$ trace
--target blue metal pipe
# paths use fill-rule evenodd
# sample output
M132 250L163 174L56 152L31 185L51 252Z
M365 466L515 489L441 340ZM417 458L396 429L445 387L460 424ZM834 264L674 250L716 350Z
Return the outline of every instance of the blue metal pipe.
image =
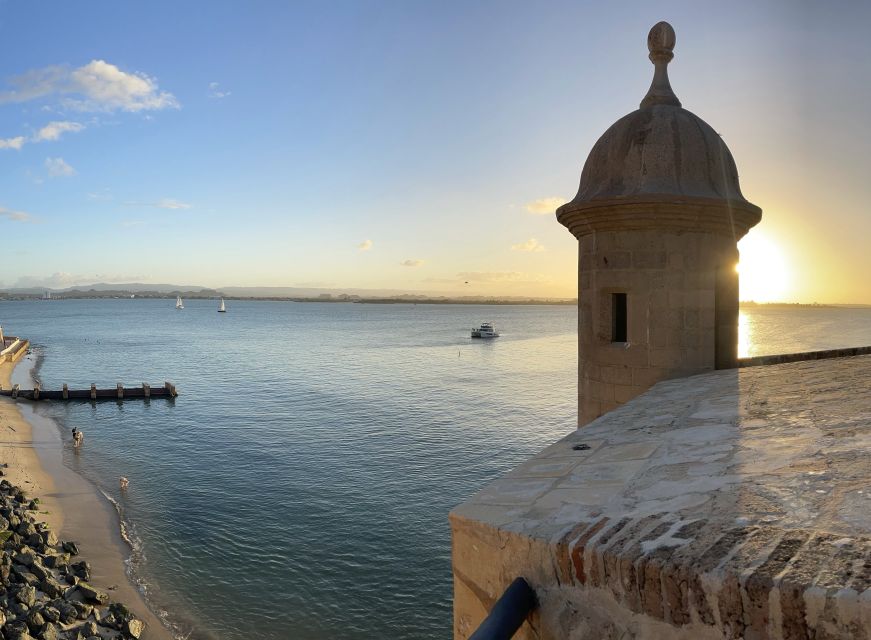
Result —
M495 604L489 614L474 633L470 636L469 640L510 640L529 615L537 607L537 602L534 591L523 577L518 577L511 584Z

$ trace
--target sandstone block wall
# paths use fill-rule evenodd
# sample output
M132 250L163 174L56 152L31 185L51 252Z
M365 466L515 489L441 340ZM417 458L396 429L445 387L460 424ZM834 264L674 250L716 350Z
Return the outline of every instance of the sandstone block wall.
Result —
M711 233L688 233L635 230L629 231L598 231L579 238L579 411L581 424L585 424L633 398L661 380L690 375L720 367L736 366L738 310L737 301L737 252L733 241ZM627 342L612 342L612 295L616 293L627 293L628 333Z

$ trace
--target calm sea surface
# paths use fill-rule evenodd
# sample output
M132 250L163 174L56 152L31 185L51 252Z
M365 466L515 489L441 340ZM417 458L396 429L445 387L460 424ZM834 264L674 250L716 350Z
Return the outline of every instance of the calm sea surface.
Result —
M65 460L116 501L136 543L133 572L147 586L151 601L194 638L446 638L451 635L450 545L447 512L483 485L576 427L576 310L572 307L508 307L336 304L229 301L227 314L217 314L214 301L187 301L184 311L175 311L172 300L0 302L0 322L8 334L27 335L44 358L38 375L46 387L173 381L182 395L174 402L41 404L41 412L59 422L67 439L70 426L84 427L88 440L80 455ZM871 344L871 309L758 309L742 314L742 356ZM493 320L503 335L496 341L470 341L469 329L483 320ZM121 474L130 478L130 489L122 497L116 481Z

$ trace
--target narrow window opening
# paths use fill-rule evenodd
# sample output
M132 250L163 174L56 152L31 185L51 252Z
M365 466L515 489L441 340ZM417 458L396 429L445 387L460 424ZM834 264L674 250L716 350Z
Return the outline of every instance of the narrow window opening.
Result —
M627 293L612 293L612 342L627 342Z

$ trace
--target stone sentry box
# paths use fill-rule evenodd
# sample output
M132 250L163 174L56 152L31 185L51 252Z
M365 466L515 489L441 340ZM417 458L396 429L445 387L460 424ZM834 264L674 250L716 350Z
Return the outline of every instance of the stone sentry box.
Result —
M648 37L649 56L655 67L653 82L639 109L618 120L595 144L584 166L577 197L557 210L557 218L579 241L579 424L585 424L631 399L661 380L737 366L738 290L737 243L761 218L761 209L745 200L740 190L736 165L722 138L707 123L683 108L671 88L666 70L675 42L674 30L663 21L652 28ZM615 294L626 294L626 338L616 335Z

